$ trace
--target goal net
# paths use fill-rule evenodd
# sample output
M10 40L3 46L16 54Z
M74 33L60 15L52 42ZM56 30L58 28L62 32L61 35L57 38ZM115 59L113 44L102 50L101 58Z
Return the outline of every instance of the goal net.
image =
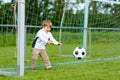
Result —
M19 14L13 6L14 6L12 2L10 2L4 3L0 1L0 64L0 74L4 74L6 72L13 72L9 74L14 74L14 72L19 72L18 66L20 60L24 60L25 58L25 68L29 68L31 63L31 45L34 38L38 30L41 29L41 25L43 20L50 20L53 24L53 28L52 26L51 32L56 40L62 42L63 45L61 47L57 47L53 45L46 45L47 49L52 50L47 54L58 55L72 55L73 51L76 47L81 46L83 47L86 46L87 55L89 54L88 53L94 57L104 57L115 56L120 54L119 48L120 42L120 3L119 1L109 0L85 0L87 3L84 2L84 0L28 0L25 3L25 17L23 16L17 15ZM26 36L26 40L16 38L18 37L16 29L16 26L18 26L17 20L20 20L16 17L25 18L25 22L26 34L20 33ZM19 44L21 47L20 42L16 42L18 41L22 41L22 44L26 45L26 52L24 55L24 59L21 55L20 57L21 58L17 60L19 54L16 54L16 46ZM18 51L22 51L25 49L23 48ZM86 4L89 6L85 8ZM20 31L24 29L21 29L17 31ZM64 60L66 58L63 58L63 62ZM19 3L23 4L22 2ZM21 36L22 38L22 35L18 35ZM55 52L50 52L53 51Z
M120 22L119 24L120 20L120 3L119 1L109 0L88 0L89 7L88 8L88 19L87 17L88 25L87 23L88 31L87 29L88 33L88 44L89 54L96 57L102 57L115 56L120 54L119 48L120 42Z
M83 42L83 35L84 17L84 2L80 1L65 0L57 1L52 0L46 1L38 1L37 3L37 0L35 1L29 0L29 1L25 3L29 5L26 6L26 23L25 21L27 28L27 35L32 37L29 37L30 40L32 40L27 44L31 45L31 42L33 39L36 33L41 27L41 25L42 21L46 19L51 20L51 21L53 24L52 30L51 31L56 40L62 42L63 45L59 47L56 48L56 54L65 55L72 55L73 50L78 46L82 46Z
M24 58L19 55L16 51L23 51L24 49L25 48L20 49L17 47L15 47L19 44L18 40L24 42L22 39L19 39L17 32L22 30L24 29L16 30L19 22L17 17L24 18L24 16L19 16L20 13L18 13L17 8L18 10L17 5L15 8L12 2L8 2L6 3L2 1L3 2L0 2L0 42L0 74L4 74L10 73L10 75L15 72L20 72L18 68L20 67L19 65L19 61L25 59L25 68L30 68L31 61L31 45L34 38L37 32L41 27L41 24L43 20L51 20L51 21L53 24L52 30L51 31L53 35L56 40L62 42L63 45L61 47L57 47L52 45L48 47L54 50L54 54L56 55L60 54L60 55L64 54L68 55L72 55L73 50L78 46L82 46L83 29L84 15L84 2L82 1L63 0L57 0L59 1L53 0L44 0L46 1L40 0L27 0L25 3L25 21L25 26L27 30L26 32L27 34L22 36L26 36L26 54L23 55L25 56ZM20 59L17 60L18 57L16 56L20 56ZM11 1L15 1L17 0L13 0ZM24 3L20 2L22 4L24 4Z

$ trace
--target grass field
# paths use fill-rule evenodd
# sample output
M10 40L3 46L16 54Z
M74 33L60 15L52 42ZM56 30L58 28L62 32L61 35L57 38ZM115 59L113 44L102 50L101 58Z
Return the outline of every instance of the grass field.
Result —
M102 57L98 57L97 55L93 57L87 56L84 59L80 60L75 59L73 56L58 56L58 54L57 47L53 45L48 45L47 47L47 51L49 51L49 56L52 64L55 69L56 70L50 70L52 71L45 70L45 67L40 57L38 59L37 66L36 70L32 71L28 68L30 68L31 60L31 46L27 46L27 51L25 65L25 75L22 77L2 76L4 75L2 75L0 76L0 80L120 80L120 63L119 65L120 60L119 53L115 56L111 56L114 55L115 54L110 54L112 55L108 57L107 56L103 58L103 55ZM7 59L5 60L4 61L9 64L6 64L6 66L14 66L11 64L15 64L14 54L7 54L7 55L5 56L9 59L7 62ZM7 48L7 50L1 47L1 49L7 53L9 53L9 51L14 51L14 47L11 47ZM11 58L11 60L10 58L10 57L11 55ZM1 61L0 61L1 63L3 62ZM52 51L51 49L52 47ZM0 52L1 54L1 50Z
M84 59L78 60L73 57L72 52L73 51L75 47L80 45L79 38L80 38L79 33L62 33L65 34L64 39L63 37L62 54L68 54L71 56L62 56L58 55L58 47L54 45L47 45L47 51L52 64L55 69L50 71L46 70L41 58L39 57L37 62L37 66L36 70L32 71L30 70L31 60L31 46L30 46L34 36L33 34L27 34L27 43L25 59L25 72L24 76L20 77L12 76L6 76L0 75L0 80L120 80L120 47L119 49L120 41L120 36L119 38L120 32L118 32L102 31L104 32L98 31L99 32L93 31L92 34L91 53L89 55L87 49L87 55ZM15 34L9 34L9 35L2 33L4 34L0 34L0 37L3 39L0 39L1 43L0 44L0 71L2 67L3 68L11 68L5 71L16 71L16 69L15 69L17 61L16 62L15 45ZM54 32L56 38L57 36L58 38L58 33ZM88 46L87 46L88 48L90 47ZM102 34L105 33L107 34Z

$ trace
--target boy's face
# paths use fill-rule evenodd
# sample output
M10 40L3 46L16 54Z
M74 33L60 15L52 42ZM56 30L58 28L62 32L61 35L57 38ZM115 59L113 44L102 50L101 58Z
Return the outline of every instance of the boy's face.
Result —
M51 30L51 26L47 25L45 25L44 28L46 32L49 32Z

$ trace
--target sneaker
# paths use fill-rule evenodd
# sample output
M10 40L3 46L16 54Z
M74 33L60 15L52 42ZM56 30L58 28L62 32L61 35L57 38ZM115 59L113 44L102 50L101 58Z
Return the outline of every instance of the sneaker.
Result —
M55 68L51 67L46 70L55 70L53 69Z
M31 67L30 70L34 70L36 69Z

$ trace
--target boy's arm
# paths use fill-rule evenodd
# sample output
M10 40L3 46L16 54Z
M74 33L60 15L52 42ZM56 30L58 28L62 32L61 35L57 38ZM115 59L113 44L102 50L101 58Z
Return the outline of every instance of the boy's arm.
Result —
M58 45L62 45L62 43L58 42L52 35L51 33L50 36L49 40L52 41L53 44Z

